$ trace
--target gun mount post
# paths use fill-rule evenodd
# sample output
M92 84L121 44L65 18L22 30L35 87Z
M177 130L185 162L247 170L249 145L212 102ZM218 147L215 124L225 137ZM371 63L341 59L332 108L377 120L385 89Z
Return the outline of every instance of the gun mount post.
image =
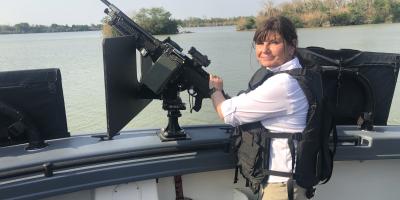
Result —
M186 108L185 104L182 101L179 95L179 91L177 87L172 87L168 89L163 97L163 109L168 111L168 124L166 128L160 130L159 135L161 141L183 140L190 139L189 135L180 127L178 120L178 118L182 116L180 110L185 110Z

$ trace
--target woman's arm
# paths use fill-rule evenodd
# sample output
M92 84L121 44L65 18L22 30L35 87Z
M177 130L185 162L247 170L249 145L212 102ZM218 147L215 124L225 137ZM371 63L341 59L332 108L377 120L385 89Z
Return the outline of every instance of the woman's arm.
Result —
M212 91L211 90L210 98L211 98L215 109L219 117L223 120L224 118L221 108L222 102L224 102L226 100L223 94L223 80L219 77L214 75L210 75L209 80L209 86Z

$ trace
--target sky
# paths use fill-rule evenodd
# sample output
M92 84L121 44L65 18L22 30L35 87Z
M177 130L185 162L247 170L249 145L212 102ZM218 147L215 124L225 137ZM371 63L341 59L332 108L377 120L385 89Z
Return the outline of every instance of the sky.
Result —
M75 24L99 24L101 20L105 15L103 12L106 7L100 0L0 0L0 24L5 25L14 25L18 23L25 22L32 24L50 25L54 23L57 24L66 24L70 25ZM263 7L267 0L108 0L113 4L130 16L141 8L162 7L172 14L172 18L179 19L184 19L190 17L198 17L202 18L221 17L250 16L255 16ZM273 0L276 5L285 0Z

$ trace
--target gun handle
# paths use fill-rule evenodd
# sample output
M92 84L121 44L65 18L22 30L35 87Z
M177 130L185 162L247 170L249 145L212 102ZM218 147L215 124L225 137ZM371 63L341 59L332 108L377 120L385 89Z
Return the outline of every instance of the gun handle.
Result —
M196 90L196 92L202 96L197 98L210 98L209 93L210 89L209 88L209 75L207 72L200 68L201 69L194 69L191 67L185 67L184 71L184 75L186 80L189 85L194 86L195 86Z
M197 112L201 109L203 97L199 96L195 97L195 103L193 107L193 111L194 110Z

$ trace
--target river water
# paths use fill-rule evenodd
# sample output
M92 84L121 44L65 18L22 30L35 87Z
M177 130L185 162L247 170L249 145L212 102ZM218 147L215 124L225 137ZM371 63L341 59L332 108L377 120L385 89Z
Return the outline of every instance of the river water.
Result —
M72 33L57 33L10 35L0 35L0 71L45 68L60 68L62 74L65 103L69 131L73 134L81 134L95 132L102 132L106 130L106 117L103 72L102 43L102 37L100 32L76 32ZM206 70L212 73L222 76L227 93L233 94L246 87L247 82L254 71L259 67L254 57L254 50L251 45L252 31L236 32L234 27L207 27L188 29L195 33L187 34L172 35L171 38L187 51L192 45L208 56L212 63ZM316 28L298 29L299 47L318 46L331 49L350 48L366 51L400 53L400 24L382 24L378 25L370 25L324 28ZM158 128L165 127L167 123L166 113L162 108L162 101L154 101L140 113L140 114L127 125L125 129L140 128ZM179 119L180 125L209 124L218 124L223 122L217 118L210 101L206 99L200 112L196 113L182 112L183 116ZM388 124L400 124L400 112L398 108L400 104L400 93L397 88L393 99ZM182 100L188 104L188 98L186 94L182 94ZM162 40L168 36L156 36Z

